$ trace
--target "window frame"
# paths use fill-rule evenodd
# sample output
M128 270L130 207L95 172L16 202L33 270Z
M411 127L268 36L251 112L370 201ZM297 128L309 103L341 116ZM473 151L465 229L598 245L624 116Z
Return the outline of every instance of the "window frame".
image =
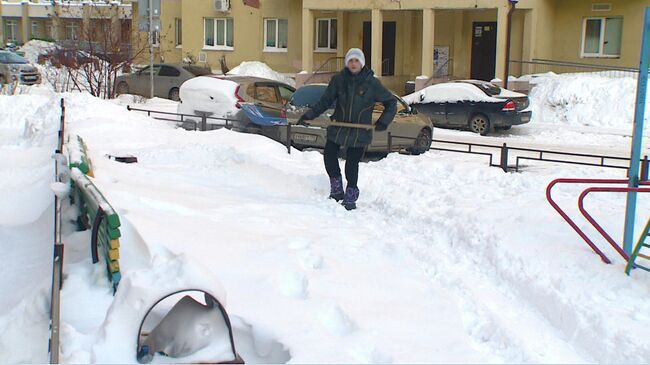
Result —
M174 23L175 21L175 43L176 47L181 47L182 45L182 18L175 18ZM204 34L205 32L205 26L204 28Z
M65 38L66 40L77 41L79 40L79 33L81 30L81 26L77 23L73 21L71 22L67 22L64 27L65 31ZM68 38L68 29L71 29L71 32L72 38Z
M207 50L230 51L234 51L234 18L221 17L209 18L204 18L203 34L204 32L203 41L203 46L202 50ZM205 26L208 21L213 21L213 35L214 45L206 45L206 39ZM217 28L218 20L223 20L224 28L224 45L217 45ZM232 21L233 43L232 47L227 45L228 41L228 21Z
M288 29L288 18L264 18L263 21L264 34L263 41L263 52L278 53L284 53L288 52L288 31L287 34L287 39L286 41L287 47L279 47L280 41L280 35L279 28L280 20L287 20L287 31ZM267 46L266 42L268 34L268 22L275 22L275 46Z
M338 18L316 18L315 21L315 25L316 31L313 33L315 34L314 51L318 52L327 53L336 53L339 45L338 36ZM318 42L320 34L320 30L319 23L322 21L327 21L328 27L327 25L328 32L327 43L327 47L319 47ZM332 22L333 20L337 22L336 34L337 38L337 48L331 48L330 46L332 42Z
M5 22L5 32L8 33L5 37L8 43L17 43L18 41L17 32L18 34L18 19L6 19ZM11 34L11 38L10 39L9 34Z
M621 44L621 51L616 55L610 55L604 53L605 45L605 39L608 19L621 19L623 22L623 16L589 16L583 18L582 33L581 41L580 58L608 58L615 59L621 57L623 43L622 40L623 32L623 28L621 28L621 32L619 35L621 38L620 42ZM599 51L598 53L585 53L587 24L590 20L600 20L600 26Z

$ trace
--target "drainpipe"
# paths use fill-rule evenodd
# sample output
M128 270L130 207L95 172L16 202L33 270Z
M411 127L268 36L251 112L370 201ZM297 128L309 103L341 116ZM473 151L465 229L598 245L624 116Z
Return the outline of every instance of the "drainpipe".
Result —
M510 68L510 54L511 36L512 20L512 16L516 8L516 4L517 4L519 0L508 0L510 7L508 12L507 21L507 29L506 50L505 73L505 79L503 82L503 87L507 89L508 85Z

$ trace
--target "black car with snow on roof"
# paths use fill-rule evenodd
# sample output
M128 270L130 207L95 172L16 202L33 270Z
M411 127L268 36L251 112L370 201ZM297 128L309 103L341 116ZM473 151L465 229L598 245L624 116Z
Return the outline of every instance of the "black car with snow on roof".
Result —
M412 105L417 104L418 111L429 116L436 127L445 127L467 129L485 136L493 130L508 130L514 125L526 124L530 121L532 114L529 108L529 100L526 95L501 88L491 83L477 80L461 80L433 85L405 97L405 101Z

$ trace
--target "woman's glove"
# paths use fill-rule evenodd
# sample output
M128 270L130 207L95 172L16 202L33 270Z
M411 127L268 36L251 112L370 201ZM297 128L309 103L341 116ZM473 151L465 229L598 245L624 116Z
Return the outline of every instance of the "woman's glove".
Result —
M383 132L383 131L387 130L387 126L382 123L377 123L375 126L375 131L379 132Z

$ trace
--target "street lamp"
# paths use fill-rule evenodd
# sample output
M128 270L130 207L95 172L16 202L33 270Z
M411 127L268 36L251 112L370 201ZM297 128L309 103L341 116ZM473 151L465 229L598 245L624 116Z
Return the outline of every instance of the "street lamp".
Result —
M516 4L518 3L518 0L508 0L509 5L510 7L508 12L507 21L507 32L506 49L505 72L505 79L503 83L504 88L508 89L508 82L510 70L510 52L511 36L512 20L512 16L516 8Z

